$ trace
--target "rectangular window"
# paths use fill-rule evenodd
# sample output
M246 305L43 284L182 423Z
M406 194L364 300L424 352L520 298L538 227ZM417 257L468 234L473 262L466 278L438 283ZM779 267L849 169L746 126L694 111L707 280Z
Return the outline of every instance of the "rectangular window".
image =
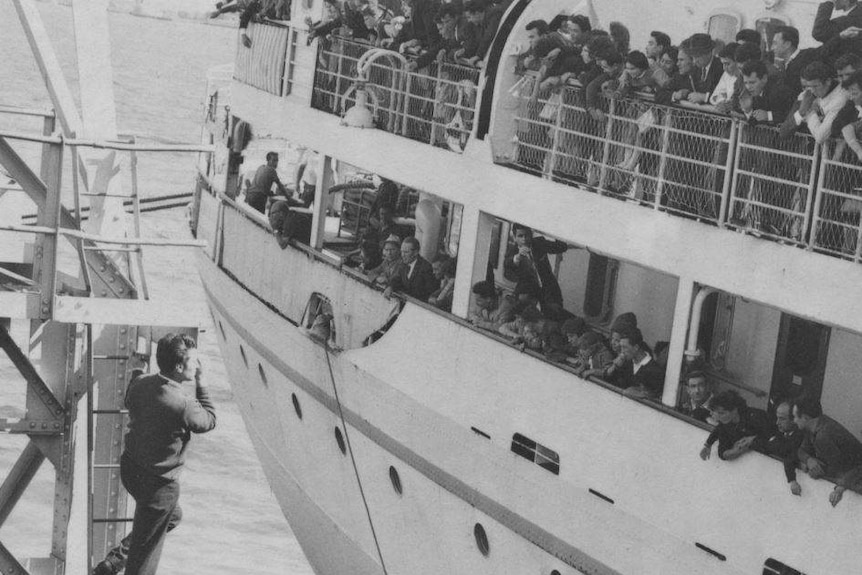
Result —
M531 461L553 473L559 475L560 462L559 455L554 451L518 433L514 434L511 446L511 451Z

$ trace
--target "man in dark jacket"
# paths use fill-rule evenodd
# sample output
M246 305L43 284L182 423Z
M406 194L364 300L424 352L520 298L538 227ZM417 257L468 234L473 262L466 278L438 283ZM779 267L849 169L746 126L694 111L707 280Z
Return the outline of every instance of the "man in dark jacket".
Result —
M201 364L197 357L195 341L186 335L168 334L159 341L157 349L158 374L137 377L129 385L125 400L129 413L129 421L121 463L121 479L125 488L136 501L136 506L125 569L126 575L155 575L166 533L178 524L182 515L178 501L180 488L178 480L191 434L211 431L216 425L215 408L202 377ZM123 565L109 565L104 569L101 563L95 573L117 573ZM189 397L181 384L195 380L196 397Z
M823 2L818 6L812 30L812 36L815 40L825 43L839 37L841 33L850 28L862 27L862 9L856 0L836 0ZM845 15L832 19L833 10L848 11Z
M779 124L785 120L790 109L794 104L796 97L779 79L769 76L766 64L761 61L750 61L743 65L741 72L743 79L744 89L740 95L738 101L740 108L736 111L742 114L752 123Z
M517 297L523 294L538 297L543 314L550 316L562 309L563 299L559 284L552 270L548 255L562 253L568 250L568 245L561 241L552 241L540 236L535 238L530 228L516 224L511 227L515 243L507 251L504 263L505 277L517 283L513 294Z
M387 296L392 290L402 292L407 295L427 303L429 296L438 288L439 283L434 276L432 265L419 254L420 245L417 239L413 237L408 237L403 240L401 247L401 253L403 265L398 274L393 278L390 286L386 291Z
M456 53L456 57L465 59L469 65L481 66L479 62L483 62L492 43L503 15L503 10L498 6L489 4L484 0L468 0L464 6L464 14L468 24L465 29L466 35L463 48L460 52Z

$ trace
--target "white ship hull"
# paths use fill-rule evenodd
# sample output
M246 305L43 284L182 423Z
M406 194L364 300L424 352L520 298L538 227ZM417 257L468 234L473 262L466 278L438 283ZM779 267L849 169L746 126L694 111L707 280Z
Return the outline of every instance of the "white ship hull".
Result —
M838 511L810 501L826 502L828 486L801 478L806 498L789 497L778 460L751 456L732 465L719 461L701 462L695 455L707 432L500 343L443 314L408 303L386 336L370 346L345 351L327 350L295 324L313 291L329 296L344 327L370 333L369 325L381 325L393 304L333 266L294 249L280 250L269 232L231 204L204 194L199 233L213 236L221 266L202 256L201 272L234 392L260 459L285 514L317 573L579 573L667 574L672 573L761 573L765 559L776 558L809 574L853 573L859 554L828 535L835 529L852 531L854 500ZM515 432L525 435L560 453L559 476L510 451ZM491 549L486 557L477 547L475 525L483 526ZM389 467L396 469L404 493L394 491ZM217 207L226 234L213 233ZM339 450L335 429L344 435L346 456ZM303 412L300 420L293 405L294 393Z

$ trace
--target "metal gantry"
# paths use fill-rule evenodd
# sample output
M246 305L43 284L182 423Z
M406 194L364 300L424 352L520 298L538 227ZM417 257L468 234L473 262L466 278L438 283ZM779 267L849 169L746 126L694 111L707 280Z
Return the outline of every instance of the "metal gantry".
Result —
M212 152L211 145L144 145L116 134L107 26L107 0L77 0L73 3L82 109L79 115L33 1L13 0L53 104L53 110L36 110L0 105L0 113L42 119L41 133L34 134L0 130L0 163L13 182L0 186L0 215L6 194L25 194L35 209L35 219L0 219L0 346L26 383L25 415L17 419L0 419L0 431L28 435L28 443L0 485L0 524L1 528L46 459L55 467L52 542L45 558L16 558L0 541L0 574L86 574L126 533L132 513L120 481L119 465L126 414L122 404L126 386L135 370L146 368L152 342L168 330L195 331L202 317L186 302L151 299L147 293L142 254L144 246L201 247L203 242L187 239L142 238L135 163L137 152ZM32 169L10 142L23 140L42 146L38 169ZM72 182L63 183L64 165L71 165ZM126 164L117 155L130 154ZM125 175L131 178L128 189L124 183ZM12 329L23 322L28 329ZM124 204L132 208L126 216Z

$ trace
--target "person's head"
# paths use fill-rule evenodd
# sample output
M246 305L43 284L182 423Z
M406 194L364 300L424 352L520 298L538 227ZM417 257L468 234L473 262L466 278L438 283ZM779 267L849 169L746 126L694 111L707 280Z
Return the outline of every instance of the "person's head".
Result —
M619 52L615 51L609 51L597 57L597 62L603 71L605 73L614 76L618 74L623 65L623 59Z
M740 418L740 411L746 407L746 402L738 393L732 390L726 390L713 397L710 403L711 416L720 424L728 424L738 422Z
M541 37L547 34L549 30L548 23L543 20L532 20L526 26L527 36L531 48L535 49L536 45Z
M620 352L625 358L631 361L639 361L647 351L641 331L637 328L628 328L621 333L619 342Z
M677 72L677 63L679 51L677 47L671 46L663 52L659 60L659 65L663 71L667 74L668 77L673 77Z
M581 53L583 59L586 64L594 61L602 54L615 49L614 45L608 34L601 31L591 31L589 40L585 44Z
M843 83L855 72L862 69L862 58L857 54L853 52L849 52L844 54L843 54L835 60L834 65L839 83Z
M801 82L803 89L808 91L818 98L823 98L831 91L834 86L834 80L835 75L834 68L825 62L816 61L807 65L801 72Z
M678 49L677 65L678 73L682 75L691 73L694 68L694 61L689 52L682 47Z
M671 46L671 41L669 36L663 32L659 31L652 31L646 45L645 52L647 57L656 60L658 60L664 51Z
M477 307L480 309L490 310L496 307L497 294L496 289L493 283L486 281L481 281L474 284L472 289Z
M396 260L400 257L401 239L397 236L393 234L386 239L384 243L382 252L384 260L391 262Z
M432 269L435 277L439 280L443 279L445 277L454 277L454 265L453 267L454 260L447 254L438 254L432 262Z
M797 427L793 420L792 407L792 401L783 401L777 406L775 414L776 418L776 424L780 432L785 433L791 432L797 429Z
M418 258L420 249L419 241L414 237L408 237L403 240L400 249L402 260L405 264L411 264Z
M279 160L278 153L270 151L266 155L266 162L268 166L273 168L277 168Z
M484 0L469 0L464 5L464 15L466 20L470 23L476 25L483 23L486 7Z
M518 247L522 247L531 245L533 236L532 230L530 228L516 224L513 224L512 231L515 243Z
M646 55L639 51L632 51L625 57L625 71L632 76L639 76L649 69L650 65Z
M797 28L790 26L782 26L777 28L773 36L771 45L771 49L777 58L781 59L785 59L789 57L798 49L799 41L799 32Z
M194 379L199 363L196 353L196 342L189 335L169 333L160 339L157 345L156 358L160 373L166 377L178 382L190 381Z
M587 16L580 14L576 14L571 16L570 15L568 29L573 42L578 44L583 42L587 33L591 31L591 24Z
M457 25L458 13L456 7L450 4L445 4L440 9L435 17L435 21L441 34L447 36L449 31L454 30Z
M607 28L618 53L621 54L628 54L630 47L630 33L627 27L620 22L612 21Z
M845 88L848 92L849 99L852 100L855 105L862 106L862 71L857 71L852 74L842 83L842 87Z
M601 345L601 339L595 332L587 331L577 339L577 347L580 355L583 359L587 359L592 356Z
M813 397L802 397L794 402L792 409L793 420L797 427L802 430L807 430L812 431L817 422L818 418L822 416L822 407L819 400Z
M568 16L564 14L557 14L548 24L548 32L560 32L568 34Z
M735 42L739 44L749 44L760 45L760 34L756 30L752 29L742 29L736 34L735 38Z
M752 95L761 95L768 82L768 71L765 63L759 60L747 62L741 70L744 86L747 92Z
M742 43L744 44L739 44L734 54L734 58L739 68L749 61L762 60L762 53L759 46L752 44Z
M704 372L700 371L694 371L687 374L686 379L686 390L689 398L694 404L699 405L706 401L711 394L711 386Z
M681 46L681 48L686 50L691 57L695 65L701 68L708 66L713 57L713 51L715 44L713 40L708 34L702 33L696 33L685 40Z
M560 328L561 333L565 336L570 345L577 345L581 336L587 331L587 326L583 318L577 317L572 317L563 322Z
M739 72L734 57L739 44L733 42L726 45L719 51L718 56L722 64L724 72L735 77Z

